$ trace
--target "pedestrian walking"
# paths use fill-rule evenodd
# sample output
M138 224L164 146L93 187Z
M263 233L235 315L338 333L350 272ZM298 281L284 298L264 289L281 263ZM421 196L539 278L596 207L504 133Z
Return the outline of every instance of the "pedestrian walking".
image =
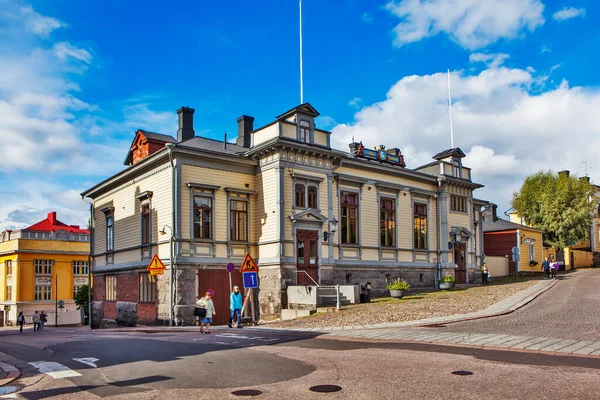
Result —
M33 316L34 332L40 330L40 316L36 310Z
M542 264L542 269L543 269L545 274L545 278L543 279L550 279L550 261L549 263L547 256Z
M556 261L552 263L551 263L550 267L551 277L552 279L556 279L556 273L559 267L558 262Z
M24 316L22 311L20 312L19 313L17 319L17 323L20 327L20 331L22 334L23 330L23 326L25 323L25 316Z
M482 285L484 286L488 285L488 281L489 271L487 266L484 262L481 268L482 280Z
M47 315L42 309L42 312L40 314L40 330L44 331L44 326L47 321Z
M237 314L237 328L242 328L241 322L242 320L242 313L241 315L242 307L242 294L241 294L238 286L234 286L233 291L230 296L230 318L228 324L229 328L233 328L233 321Z
M197 308L205 311L199 313L200 323L200 334L205 333L210 334L210 325L212 322L212 317L216 314L214 306L212 299L211 293L206 292L203 298L199 299L196 304ZM202 330L206 326L206 331Z

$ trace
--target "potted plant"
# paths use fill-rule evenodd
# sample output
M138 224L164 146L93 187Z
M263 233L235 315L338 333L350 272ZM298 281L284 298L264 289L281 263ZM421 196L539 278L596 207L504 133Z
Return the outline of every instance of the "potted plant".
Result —
M439 289L444 290L450 289L453 287L455 280L454 276L452 274L448 274L438 280L439 284Z
M534 260L531 260L529 263L530 266L537 266L538 264L538 262Z
M390 295L395 298L402 298L405 294L407 292L410 290L410 284L403 280L397 280L397 281L387 285L387 289L390 290Z

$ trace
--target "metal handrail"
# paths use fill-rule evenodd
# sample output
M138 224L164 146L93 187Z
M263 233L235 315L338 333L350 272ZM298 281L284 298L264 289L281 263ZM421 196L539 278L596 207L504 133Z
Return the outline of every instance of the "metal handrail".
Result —
M300 273L301 272L307 275L310 280L315 283L315 284L318 288L320 286L306 271L302 270L297 270L296 273Z

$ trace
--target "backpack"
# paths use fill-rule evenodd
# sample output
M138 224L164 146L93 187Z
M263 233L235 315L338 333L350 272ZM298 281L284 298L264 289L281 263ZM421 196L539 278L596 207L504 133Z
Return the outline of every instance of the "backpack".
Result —
M18 324L19 323L23 322L23 316L21 315L19 315L17 319Z

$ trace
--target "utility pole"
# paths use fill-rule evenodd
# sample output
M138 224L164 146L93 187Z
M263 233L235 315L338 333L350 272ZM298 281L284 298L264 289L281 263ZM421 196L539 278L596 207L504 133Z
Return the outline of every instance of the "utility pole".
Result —
M55 320L55 327L58 327L58 274L56 274L55 277Z

